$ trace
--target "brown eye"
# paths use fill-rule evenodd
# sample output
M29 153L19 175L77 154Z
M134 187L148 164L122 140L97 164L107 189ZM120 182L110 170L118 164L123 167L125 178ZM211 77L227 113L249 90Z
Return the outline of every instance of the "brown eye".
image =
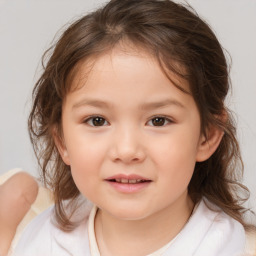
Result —
M165 123L165 118L161 117L157 117L153 119L152 120L152 124L155 126L163 126Z
M86 120L85 119L85 123L89 124L91 126L102 126L107 125L107 122L103 117L97 116L93 117L91 117Z
M169 125L167 124L173 123L171 122L173 121L168 118L160 116L156 116L158 117L155 117L150 120L149 120L147 124L150 126L160 126L158 127Z

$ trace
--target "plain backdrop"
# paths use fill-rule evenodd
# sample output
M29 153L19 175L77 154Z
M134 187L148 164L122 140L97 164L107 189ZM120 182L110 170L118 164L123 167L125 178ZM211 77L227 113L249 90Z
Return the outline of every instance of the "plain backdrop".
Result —
M105 1L98 0L0 0L0 174L16 167L20 167L37 177L38 169L29 139L27 129L27 118L31 103L31 92L34 84L41 73L40 59L43 53L50 45L57 31L87 12L96 8ZM227 101L228 106L236 113L238 124L238 131L245 167L244 183L250 188L252 196L249 204L256 209L256 109L256 0L187 0L212 27L224 48L228 50L232 58L231 76L233 87L232 93Z

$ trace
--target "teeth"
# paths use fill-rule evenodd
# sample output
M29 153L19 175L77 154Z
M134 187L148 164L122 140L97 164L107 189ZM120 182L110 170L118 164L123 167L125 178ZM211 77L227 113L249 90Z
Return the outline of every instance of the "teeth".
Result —
M118 178L114 180L119 183L129 184L127 183L131 184L134 184L139 183L143 181L142 179L125 179L123 178L121 179Z
M133 179L129 180L129 183L135 184L137 181L136 179Z

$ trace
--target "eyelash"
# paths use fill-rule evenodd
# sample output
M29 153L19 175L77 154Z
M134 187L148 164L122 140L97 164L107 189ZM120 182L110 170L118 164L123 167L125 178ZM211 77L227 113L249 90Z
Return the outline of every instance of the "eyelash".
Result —
M150 126L159 127L163 127L171 123L174 123L174 121L168 117L159 115L160 116L155 116L151 117L151 119L146 123L151 122L155 119L159 118L160 119L164 119L164 124L159 126L155 125L156 126L152 125Z
M91 116L84 120L83 123L85 123L89 125L90 126L95 127L99 127L104 126L106 125L101 125L99 126L91 124L89 124L89 122L93 122L93 119L100 118L104 120L104 124L106 121L108 123L104 117L97 115L98 116L94 115L96 116Z
M98 127L107 126L105 125L104 125L105 123L106 121L108 125L109 124L104 117L96 115L95 116L91 116L84 120L83 123L85 123L92 127ZM163 127L171 123L173 123L175 122L171 119L165 116L158 115L160 116L154 116L148 121L147 122L147 123L152 122L152 121L158 119L156 118L163 119L164 119L164 124L162 125L151 125L149 126L158 127ZM102 122L103 121L104 121L104 124L103 125L100 125L96 126L98 125L93 125L93 119L97 119L95 118L100 118ZM91 123L91 124L89 123L90 121Z

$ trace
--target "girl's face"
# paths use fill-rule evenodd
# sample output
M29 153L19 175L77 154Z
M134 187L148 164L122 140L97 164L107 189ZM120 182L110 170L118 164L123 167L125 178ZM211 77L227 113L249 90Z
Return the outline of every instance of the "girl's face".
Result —
M203 138L200 132L200 116L195 102L192 96L183 92L174 86L163 73L157 62L147 54L141 54L114 49L113 51L98 58L88 74L88 66L85 62L81 67L73 82L74 87L78 85L78 89L69 93L63 105L62 123L63 127L63 145L58 147L65 163L71 166L71 170L75 183L82 194L104 211L119 219L142 219L166 209L174 210L181 201L188 200L187 188L194 170L196 161L201 157L200 148ZM188 91L188 83L179 81L180 85ZM178 81L176 76L172 75L173 80Z

